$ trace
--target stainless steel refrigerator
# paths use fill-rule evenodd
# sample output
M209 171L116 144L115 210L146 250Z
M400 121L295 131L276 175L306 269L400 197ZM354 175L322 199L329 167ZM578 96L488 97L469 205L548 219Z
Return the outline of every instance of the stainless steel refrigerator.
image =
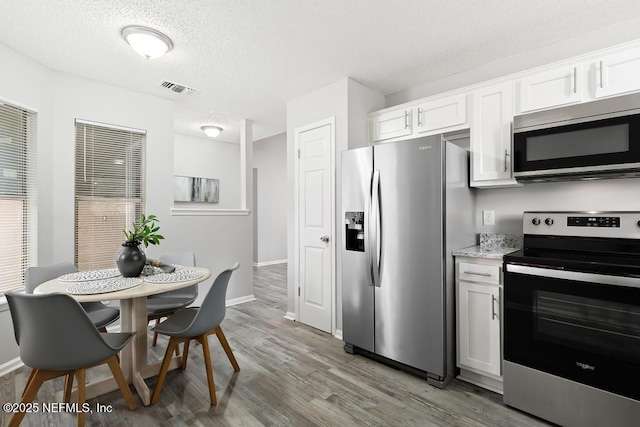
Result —
M454 263L451 250L475 245L475 209L473 192L468 185L468 154L466 150L450 143L439 135L349 150L342 153L342 210L344 230L341 254L343 323L343 336L346 351L378 356L425 374L429 383L443 388L452 377L455 368Z

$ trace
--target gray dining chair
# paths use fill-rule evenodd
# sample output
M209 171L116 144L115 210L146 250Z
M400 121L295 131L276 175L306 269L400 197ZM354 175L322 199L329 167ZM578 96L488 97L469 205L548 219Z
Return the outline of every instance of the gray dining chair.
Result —
M155 326L157 326L162 318L170 316L183 309L194 302L198 295L198 283L188 287L153 295L147 297L147 309L148 321L155 321ZM193 251L179 253L165 254L159 257L163 263L180 265L188 267L192 267L196 265L195 255ZM152 346L156 346L158 334L154 332Z
M25 272L25 292L29 294L33 293L36 287L45 282L61 276L61 275L78 272L78 268L73 264L69 262L63 262L57 264L46 266L28 267ZM86 312L93 323L101 332L107 332L106 327L117 320L120 315L119 309L107 306L100 302L84 302L80 304Z
M17 292L5 292L13 322L15 338L19 348L21 360L33 370L24 389L21 404L27 404L33 400L44 381L65 375L64 402L69 403L74 375L77 381L78 406L82 407L85 400L85 369L107 363L131 411L137 407L118 361L117 354L133 337L134 333L100 333L79 303L67 294L50 294L36 295ZM10 420L9 427L18 426L24 417L26 412L16 412ZM78 411L78 425L84 425L86 413Z
M170 338L161 367L158 378L151 400L152 405L157 402L170 364L173 353L180 343L184 343L181 368L183 371L186 367L190 340L197 340L202 346L210 396L211 405L216 405L217 401L213 376L208 339L209 334L215 334L220 342L235 371L239 372L240 368L234 356L220 325L226 314L226 292L231 274L240 266L237 261L233 266L225 270L218 275L204 299L201 308L187 308L170 317L158 325L153 330Z

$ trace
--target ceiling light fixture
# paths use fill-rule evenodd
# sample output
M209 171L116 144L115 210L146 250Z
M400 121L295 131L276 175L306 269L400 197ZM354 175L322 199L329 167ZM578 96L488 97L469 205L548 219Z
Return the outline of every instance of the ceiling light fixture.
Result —
M221 132L222 128L217 126L209 125L203 125L205 126L201 126L201 129L208 137L213 138L217 137Z
M121 31L121 35L136 52L148 59L157 58L162 56L173 48L173 44L170 38L164 34L154 29L142 26L126 26Z

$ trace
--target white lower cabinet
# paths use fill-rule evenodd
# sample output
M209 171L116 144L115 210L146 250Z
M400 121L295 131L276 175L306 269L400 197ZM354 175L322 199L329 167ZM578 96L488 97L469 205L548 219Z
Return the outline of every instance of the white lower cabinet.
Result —
M457 328L457 364L460 369L459 378L502 394L502 261L493 259L458 257L456 261L456 288Z

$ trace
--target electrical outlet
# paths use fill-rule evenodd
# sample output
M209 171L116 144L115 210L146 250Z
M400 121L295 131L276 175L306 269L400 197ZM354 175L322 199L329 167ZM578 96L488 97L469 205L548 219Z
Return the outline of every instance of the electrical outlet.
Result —
M483 225L488 226L490 226L495 224L495 215L493 210L485 210L487 211L482 211Z

